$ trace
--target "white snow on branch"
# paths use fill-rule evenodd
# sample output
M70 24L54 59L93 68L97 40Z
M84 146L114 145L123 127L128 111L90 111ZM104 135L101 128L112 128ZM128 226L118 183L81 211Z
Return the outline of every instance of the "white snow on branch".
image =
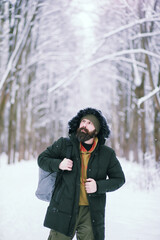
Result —
M72 77L67 77L63 79L56 84L52 87L48 89L48 93L50 93L56 90L60 87L64 85L67 81L68 83L72 81L78 76L80 72L86 70L86 69L91 67L104 61L109 60L117 60L116 57L117 57L128 54L132 54L141 53L149 55L156 58L160 59L160 56L157 54L147 50L143 49L131 49L127 50L124 50L110 54L108 55L97 59L89 62L90 63L83 63L85 64L76 69L74 73L70 76ZM132 60L131 63L134 64L135 64L135 61ZM137 64L138 64L137 60L136 63Z
M90 67L101 62L108 60L116 60L116 56L117 57L128 54L136 54L141 53L146 54L150 56L154 57L158 59L160 59L160 55L157 54L147 50L143 49L139 48L141 49L133 49L118 51L114 53L108 55L97 59L92 61L84 66L83 68L85 69ZM135 61L132 60L131 63L134 64L135 62ZM137 62L136 60L136 64L138 64L138 61Z
M100 44L99 44L95 50L95 54L97 52L100 47L104 44L106 38L108 38L120 32L130 28L136 25L141 24L145 22L160 21L160 17L159 16L157 17L158 16L151 18L145 18L136 20L130 23L120 27L107 33L101 38L102 40ZM159 34L159 32L155 32L155 35ZM151 33L147 33L147 34L151 36ZM130 40L132 39L130 38L129 38ZM154 36L154 33L153 34Z
M156 17L151 18L146 18L135 20L135 21L120 27L112 31L111 31L103 36L103 38L107 38L115 34L125 30L134 26L134 25L141 24L145 22L160 21L160 17Z
M67 82L69 83L70 82L76 78L83 69L83 67L80 67L77 69L76 70L72 75L73 76L69 77L63 79L57 83L52 87L48 89L48 93L50 93L56 90L60 87Z
M157 86L154 90L145 96L139 99L137 103L137 105L139 108L141 104L153 96L160 91L160 87Z
M140 34L142 33L140 33L134 36L128 38L131 40L134 40L138 38L149 37L153 36L160 35L160 31L156 32L144 33Z
M129 58L125 57L116 57L118 58L114 59L114 61L122 61L127 62L133 64L133 60ZM136 59L135 62L138 66L144 68L142 69L147 69L147 65L145 63L137 61Z

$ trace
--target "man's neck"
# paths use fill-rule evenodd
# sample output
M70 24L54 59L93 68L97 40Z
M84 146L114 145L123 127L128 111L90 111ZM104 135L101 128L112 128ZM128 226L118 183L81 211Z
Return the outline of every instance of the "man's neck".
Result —
M84 142L86 144L93 144L94 138L92 138Z

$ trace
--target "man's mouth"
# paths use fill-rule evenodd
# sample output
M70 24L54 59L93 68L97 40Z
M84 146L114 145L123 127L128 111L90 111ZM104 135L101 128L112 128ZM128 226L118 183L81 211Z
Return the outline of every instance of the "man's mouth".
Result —
M87 131L85 129L81 129L81 133L82 132L86 133Z

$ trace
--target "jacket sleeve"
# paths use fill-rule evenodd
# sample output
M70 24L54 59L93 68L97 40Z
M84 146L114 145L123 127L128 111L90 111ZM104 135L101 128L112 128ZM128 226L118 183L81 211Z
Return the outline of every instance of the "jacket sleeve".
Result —
M125 182L125 177L121 166L117 158L116 157L114 150L112 154L111 153L110 161L107 172L107 179L105 180L98 180L97 183L97 192L95 193L102 194L107 192L111 192L116 190L122 186Z
M38 163L39 167L46 171L51 172L58 172L60 171L59 166L60 162L64 159L61 157L62 147L63 140L61 137L60 139L56 141L53 145L50 146L38 156Z

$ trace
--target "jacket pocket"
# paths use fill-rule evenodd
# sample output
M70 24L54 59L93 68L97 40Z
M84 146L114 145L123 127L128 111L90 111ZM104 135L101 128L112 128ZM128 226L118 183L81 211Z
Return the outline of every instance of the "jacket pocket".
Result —
M44 226L54 230L62 233L66 235L68 234L69 228L71 217L72 216L68 214L60 211L57 208L49 206L47 210L46 216L44 222Z

